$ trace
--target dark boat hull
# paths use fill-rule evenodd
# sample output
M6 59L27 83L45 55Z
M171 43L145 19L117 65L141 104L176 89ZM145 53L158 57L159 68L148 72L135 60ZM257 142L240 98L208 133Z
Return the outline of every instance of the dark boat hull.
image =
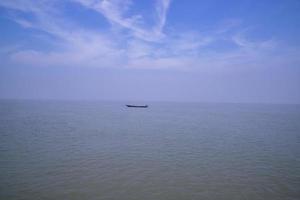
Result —
M126 105L127 107L136 108L146 108L149 106L147 105Z

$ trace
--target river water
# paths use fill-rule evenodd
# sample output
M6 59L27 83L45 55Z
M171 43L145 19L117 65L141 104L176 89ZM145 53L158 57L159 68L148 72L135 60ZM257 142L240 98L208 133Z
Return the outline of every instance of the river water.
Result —
M94 199L129 200L173 200L206 199L241 200L275 199L295 200L300 198L300 105L193 103L146 102L150 108L128 108L124 105L129 102L73 101L61 101L1 100L0 105L0 199L8 200L13 199L67 199L90 200Z

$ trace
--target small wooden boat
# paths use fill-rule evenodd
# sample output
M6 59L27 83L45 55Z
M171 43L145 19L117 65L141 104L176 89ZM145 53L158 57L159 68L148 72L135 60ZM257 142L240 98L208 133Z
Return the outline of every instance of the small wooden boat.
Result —
M138 108L146 108L149 106L147 105L126 105L127 107Z

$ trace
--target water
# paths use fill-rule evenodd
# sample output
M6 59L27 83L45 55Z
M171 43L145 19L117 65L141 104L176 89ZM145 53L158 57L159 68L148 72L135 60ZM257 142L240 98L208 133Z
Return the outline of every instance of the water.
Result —
M300 106L294 105L232 104L178 103L148 103L151 106L147 109L126 108L123 102L35 101L2 101L0 106L0 199L8 200L13 199L76 199L80 200L107 199L137 200L224 199L232 200L281 199L300 199Z

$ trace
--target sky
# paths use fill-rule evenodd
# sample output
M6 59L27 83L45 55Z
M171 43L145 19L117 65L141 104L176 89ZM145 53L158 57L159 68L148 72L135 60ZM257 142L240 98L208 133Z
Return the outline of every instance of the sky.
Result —
M300 0L263 0L259 1L247 0L39 0L0 0L0 99L61 99L151 101L240 102L255 103L300 103Z

